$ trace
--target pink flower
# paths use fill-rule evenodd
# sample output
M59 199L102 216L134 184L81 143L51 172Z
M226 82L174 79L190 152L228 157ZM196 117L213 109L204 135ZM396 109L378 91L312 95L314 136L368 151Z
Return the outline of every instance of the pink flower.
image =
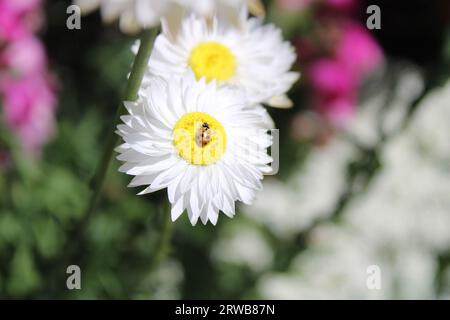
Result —
M16 39L20 37L26 33L26 26L22 22L20 15L17 14L6 6L0 2L0 45L2 41L8 41Z
M312 94L313 108L324 115L332 124L338 127L345 125L347 121L355 111L357 103L358 92L362 82L363 77L374 70L381 62L383 58L382 51L376 42L366 30L361 26L355 23L348 22L343 25L341 35L336 44L333 57L318 59L310 65L307 72L310 85L312 89Z
M32 11L37 10L40 6L42 1L40 0L0 0L0 5L3 9L7 10L16 14L23 14Z
M45 72L46 64L46 59L45 50L42 44L38 39L31 35L27 35L12 42L6 48L2 54L0 61L15 74L22 75L31 74L29 73Z
M356 86L354 77L349 71L346 66L338 61L330 59L322 59L314 62L309 68L308 73L309 81L314 90L328 96L333 96L347 94L354 91Z
M356 76L364 76L371 72L382 62L383 58L382 51L378 44L367 30L359 24L353 23L346 23L343 29L342 37L337 46L335 53L336 59L337 59Z
M41 0L0 0L0 42L15 40L27 34L27 32L35 30L40 25L41 15L38 9L41 2Z
M22 143L25 150L34 153L38 152L43 144L47 142L53 133L54 127L54 115L56 100L55 95L48 80L40 75L32 75L19 79L11 79L7 80L2 83L4 115L4 120L9 127L16 132Z
M0 0L0 61L0 92L3 99L2 106L3 121L16 135L20 140L25 150L35 154L39 152L43 144L49 140L53 132L55 121L54 117L56 102L55 92L49 81L45 50L42 43L32 34L39 27L42 18L40 5L42 0Z
M347 10L351 9L356 5L355 0L323 0L325 5L330 8L332 9L339 10Z
M346 121L350 118L354 111L356 106L356 100L358 88L358 82L350 70L338 60L328 59L322 59L313 63L308 70L309 81L313 91L313 108L322 114L333 124L338 127L345 125Z

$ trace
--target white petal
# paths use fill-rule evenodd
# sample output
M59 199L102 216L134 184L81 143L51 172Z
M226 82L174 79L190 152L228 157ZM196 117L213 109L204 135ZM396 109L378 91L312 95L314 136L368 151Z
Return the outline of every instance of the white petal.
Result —
M172 205L171 212L171 217L172 221L174 221L180 217L184 210L184 201L183 197L181 197Z

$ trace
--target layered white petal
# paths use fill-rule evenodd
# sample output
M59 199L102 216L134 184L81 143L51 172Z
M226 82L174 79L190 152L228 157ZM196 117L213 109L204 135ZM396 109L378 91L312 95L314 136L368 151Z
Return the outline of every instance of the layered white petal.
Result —
M262 7L258 0L73 0L74 4L79 6L82 12L86 14L100 7L102 18L105 22L111 22L120 18L120 26L122 31L129 33L135 33L143 28L158 26L162 17L166 19L166 25L172 32L177 31L181 17L187 12L191 12L201 16L209 17L217 13L223 13L224 17L233 23L240 7L248 5L250 9L256 9L255 3L259 3L259 7Z
M236 69L233 76L227 80L220 81L219 85L227 84L242 88L245 92L249 101L255 104L265 103L271 106L286 108L293 106L285 94L299 78L299 73L290 71L292 66L296 59L295 51L289 42L283 41L281 30L272 25L263 25L261 18L248 18L245 9L240 17L242 28L230 28L228 24L216 16L212 21L193 15L186 16L183 20L177 38L173 39L169 30L163 25L162 33L157 37L149 63L149 69L147 73L149 77L155 75L166 77L176 74L180 75L190 69L189 60L193 49L202 43L214 41L228 48L236 59Z
M117 132L122 138L124 143L115 149L119 154L116 158L124 162L119 171L135 176L130 183L129 187L144 186L140 194L144 194L167 188L168 199L172 206L171 215L174 221L185 211L194 226L199 219L203 223L211 222L216 225L220 210L231 218L235 213L235 201L241 201L246 204L252 203L256 192L262 188L261 181L264 172L270 171L269 163L273 160L267 155L267 149L271 144L271 139L265 129L265 112L260 105L249 105L245 95L235 87L219 86L215 82L207 83L203 80L197 82L192 72L188 72L184 75L166 78L156 77L149 79L141 89L137 102L124 102L129 113L121 118L123 122L117 128ZM195 165L180 157L173 142L173 130L180 117L193 111L206 113L215 119L223 126L227 139L225 152L215 163L207 165Z

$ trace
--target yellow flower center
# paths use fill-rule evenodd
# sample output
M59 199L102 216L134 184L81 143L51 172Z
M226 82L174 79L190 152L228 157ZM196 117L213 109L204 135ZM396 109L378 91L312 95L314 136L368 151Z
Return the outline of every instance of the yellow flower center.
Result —
M189 163L195 165L209 165L218 161L224 153L226 148L226 134L222 125L214 117L202 112L192 112L184 115L177 122L173 130L173 142L179 155Z
M234 75L236 67L236 61L235 57L229 48L217 42L211 41L209 42L204 42L195 47L191 52L190 57L188 62L198 79L205 77L208 82L212 80L228 80Z

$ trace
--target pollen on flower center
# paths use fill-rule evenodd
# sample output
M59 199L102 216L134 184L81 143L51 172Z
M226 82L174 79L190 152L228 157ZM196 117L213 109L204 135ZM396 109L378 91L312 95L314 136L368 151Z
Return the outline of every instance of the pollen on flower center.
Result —
M217 42L212 41L210 42L204 42L195 47L191 52L190 57L188 62L193 71L198 79L205 77L208 82L212 80L229 80L235 73L236 65L236 61L235 57L229 48Z
M221 123L211 116L202 112L192 112L184 115L177 122L173 130L173 142L179 155L189 163L195 165L209 165L218 161L224 153L226 148L226 133Z

